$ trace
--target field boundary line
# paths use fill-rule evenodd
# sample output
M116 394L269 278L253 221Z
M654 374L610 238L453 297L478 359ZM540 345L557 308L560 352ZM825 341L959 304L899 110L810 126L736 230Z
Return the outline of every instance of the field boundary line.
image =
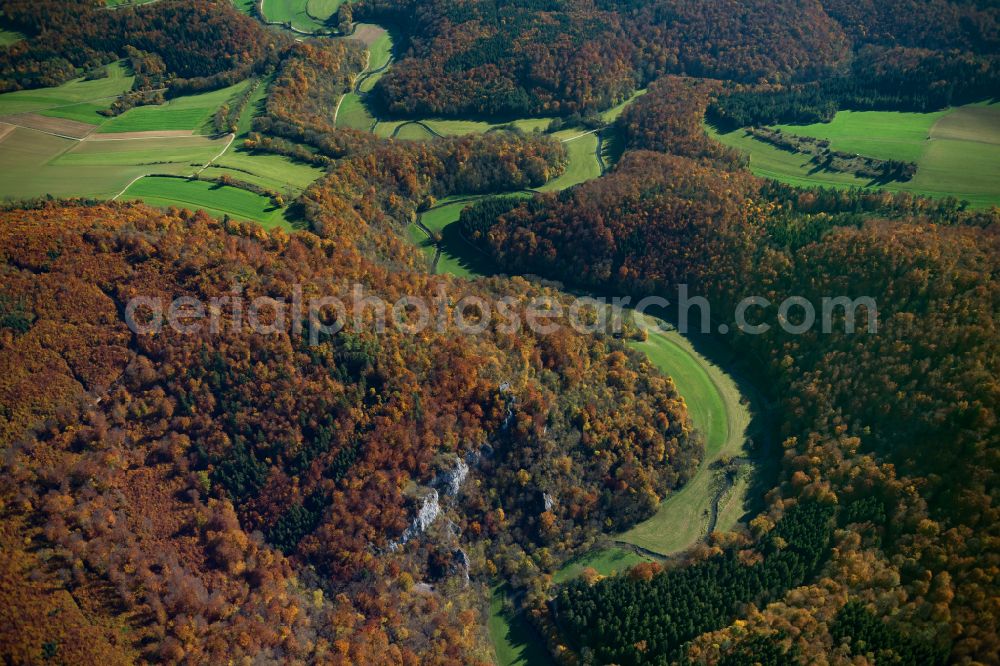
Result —
M199 175L227 152L237 137L235 133L229 133L229 140L221 151L202 166L195 174Z
M125 141L144 141L153 140L176 139L186 139L202 137L212 140L205 135L189 134L191 135L157 135L141 137L132 137L110 138L106 139L102 138L93 138L96 134L91 134L79 140L91 143L99 143Z
M142 174L134 178L117 194L110 201L115 201L125 193L134 183L143 178L148 174Z
M78 142L81 142L83 139L40 129L12 122L8 120L3 120L4 123L16 127L27 130L49 135Z
M600 131L600 129L593 129L581 133L577 135L565 139L559 140L563 143L567 143L583 137Z

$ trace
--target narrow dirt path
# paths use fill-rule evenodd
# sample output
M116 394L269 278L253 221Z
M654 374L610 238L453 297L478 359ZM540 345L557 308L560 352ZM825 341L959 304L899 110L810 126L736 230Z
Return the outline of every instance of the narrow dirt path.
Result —
M237 137L235 133L230 133L228 141L221 151L213 157L196 171L194 175L199 175L227 152ZM135 177L117 194L111 198L111 202L117 200L136 182L141 179L155 174L152 173L146 173Z
M202 166L195 174L199 175L212 164L223 156L229 149L237 137L235 133L230 133L228 141L221 151Z

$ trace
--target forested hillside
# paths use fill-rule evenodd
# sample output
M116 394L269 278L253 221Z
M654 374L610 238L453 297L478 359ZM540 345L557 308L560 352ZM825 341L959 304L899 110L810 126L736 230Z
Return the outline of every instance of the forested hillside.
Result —
M685 0L637 0L633 2L522 2L510 3L392 0L363 0L354 9L354 16L396 24L408 39L406 55L376 87L382 104L395 115L470 115L492 117L597 111L613 105L631 91L667 73L734 81L743 84L779 84L781 90L794 90L813 81L835 98L860 103L875 95L908 108L935 108L996 89L997 13L970 3L932 2L924 9L913 8L926 3L758 2L692 2Z
M79 70L90 70L124 56L126 45L153 54L161 59L167 75L188 89L214 88L243 79L256 67L261 67L287 39L267 32L257 22L238 12L228 0L162 0L149 4L109 12L95 0L54 0L42 2L11 0L3 5L4 20L34 38L0 49L0 91L56 85L76 76Z
M659 497L682 482L701 452L670 382L640 363L613 338L497 333L472 338L446 332L415 339L399 331L348 328L315 344L287 330L273 336L230 330L232 315L227 309L217 333L133 335L118 316L132 294L210 297L237 286L245 298L291 294L293 284L348 300L354 281L390 300L401 294L458 293L454 283L418 272L391 272L359 255L350 245L302 234L293 237L188 214L160 214L140 205L47 207L3 214L3 439L9 444L2 483L6 571L3 592L10 619L2 643L35 655L52 643L67 660L102 648L110 659L205 660L259 656L370 661L387 652L409 660L445 663L485 661L468 601L435 609L436 598L410 589L414 580L435 581L458 547L455 537L436 537L402 554L387 547L407 529L415 498L404 490L415 483L430 484L442 468L475 453L477 482L462 488L462 509L445 508L466 545L485 551L475 566L504 567L512 577L528 554L543 547L556 554L611 524L623 528L649 514ZM66 595L114 621L112 626L87 621L76 611L42 622L37 615L67 604ZM520 300L545 292L522 281L480 284L474 291L487 298L495 288ZM560 501L543 512L536 506L543 491ZM603 454L589 455L597 432ZM590 424L582 441L577 427L582 418ZM82 629L100 640L88 648Z

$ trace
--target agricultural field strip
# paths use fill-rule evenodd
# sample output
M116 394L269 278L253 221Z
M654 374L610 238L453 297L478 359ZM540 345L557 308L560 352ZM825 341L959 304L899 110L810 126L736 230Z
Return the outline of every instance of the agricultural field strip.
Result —
M986 103L978 103L925 114L893 112L839 112L832 122L800 126L779 124L781 131L830 140L834 148L880 158L904 158L918 164L916 175L910 181L879 184L880 189L935 197L952 196L967 200L977 208L1000 204L1000 152L994 148L1000 141L1000 105ZM757 175L800 186L820 185L838 187L874 187L870 180L847 174L818 171L802 157L762 142L740 130L723 133L706 124L706 132L718 141L749 154L751 170Z
M30 111L32 113L39 113L77 106L85 104L106 101L111 101L117 99L120 95L110 95L57 104L35 108ZM165 92L168 88L160 88L149 91L154 93L161 92ZM6 95L11 93L2 93Z
M172 139L188 139L199 135L184 131L172 130L141 132L134 132L129 134L144 134L140 136L132 136L116 137L95 134L93 130L85 136L74 136L42 129L19 123L10 117L0 117L0 122L6 125L82 143L105 143L127 141L142 141Z
M26 130L60 138L78 142L82 141L87 137L77 137L40 129L15 122L9 117L0 117L0 121L8 125Z
M236 136L233 132L228 135L228 141L221 151L204 164L195 174L199 175L213 163L225 155L235 140ZM114 201L118 199L137 181L152 174L147 173L135 177L119 192L110 200ZM98 141L121 141L130 139L104 139Z
M207 137L195 134L193 130L149 130L124 132L119 135L112 133L98 133L100 126L84 123L76 123L86 132L84 136L67 134L31 126L18 122L16 118L4 117L0 118L0 142L16 130L46 135L70 142L65 148L49 156L48 161L54 160L74 151L77 146L103 144L110 146L124 142L133 142L140 153L144 142L154 142L153 145L161 145L164 140L183 140L180 145L199 138L212 141ZM101 95L93 97L85 97L65 103L32 106L30 113L68 107L116 98L116 96ZM224 146L217 152L210 156L200 157L204 161L195 174L200 174L230 152L237 138L236 134L230 133ZM157 171L147 171L130 177L121 189L107 193L111 200L118 200L142 178L162 173L163 169L159 167ZM58 123L58 119L52 118L52 123Z

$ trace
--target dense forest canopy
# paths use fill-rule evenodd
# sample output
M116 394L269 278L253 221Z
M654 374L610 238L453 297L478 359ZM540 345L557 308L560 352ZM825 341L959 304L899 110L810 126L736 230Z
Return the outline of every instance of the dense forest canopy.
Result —
M355 16L390 22L406 36L406 54L377 85L380 102L391 113L403 116L440 115L504 117L521 115L585 113L610 107L630 91L668 73L755 84L768 83L786 86L838 78L852 72L869 81L841 81L839 87L864 88L869 96L889 81L907 90L905 107L921 108L924 94L935 109L971 94L982 94L997 86L995 59L1000 41L996 12L972 3L948 2L761 2L662 0L638 0L634 2L517 2L513 3L393 0L362 0L354 9ZM976 74L964 71L962 63L971 59L981 67ZM942 95L937 86L959 89L956 95ZM901 98L903 91L886 93L889 98Z
M110 11L94 0L8 0L3 7L3 21L33 37L0 49L0 91L53 86L75 77L80 71L92 69L124 56L127 46L157 55L162 59L170 76L187 82L186 87L219 87L246 77L256 67L261 67L288 38L267 31L257 22L236 10L230 0L167 0Z
M383 297L458 292L455 284L423 273L386 271L347 246L306 234L291 237L198 216L157 213L140 205L51 207L3 214L4 324L3 436L11 447L3 482L5 525L38 525L31 533L52 545L40 579L55 590L98 584L104 572L123 606L119 620L147 637L146 659L216 659L224 655L281 654L318 658L321 647L341 638L337 613L358 614L352 622L372 629L346 636L351 654L362 655L382 642L399 654L458 659L479 649L472 637L424 642L438 622L452 631L456 617L400 613L400 597L423 603L400 586L399 576L427 580L443 545L434 541L406 555L380 555L406 529L412 501L403 491L411 483L430 484L442 464L490 448L475 474L483 481L463 490L463 510L454 515L459 533L468 532L501 565L542 547L558 551L612 524L623 528L648 514L665 493L682 482L701 453L672 384L612 338L491 333L474 339L444 332L417 341L406 335L347 329L315 345L286 331L277 336L205 331L198 335L134 336L117 315L132 294L210 296L239 285L245 298L290 293L293 284L346 297L356 280ZM484 283L475 289L484 298L502 286L505 295L526 298L540 289L523 282ZM36 566L37 553L6 543L4 550L15 566ZM28 613L29 595L19 586L5 588L5 605ZM290 578L306 562L324 575L324 585ZM113 649L99 626L90 626L109 653L128 656L134 647ZM536 505L542 491L560 499L543 513ZM321 589L332 584L349 594L324 600ZM44 632L21 639L26 649L40 646ZM578 436L581 418L593 435ZM603 455L589 454L599 440Z

